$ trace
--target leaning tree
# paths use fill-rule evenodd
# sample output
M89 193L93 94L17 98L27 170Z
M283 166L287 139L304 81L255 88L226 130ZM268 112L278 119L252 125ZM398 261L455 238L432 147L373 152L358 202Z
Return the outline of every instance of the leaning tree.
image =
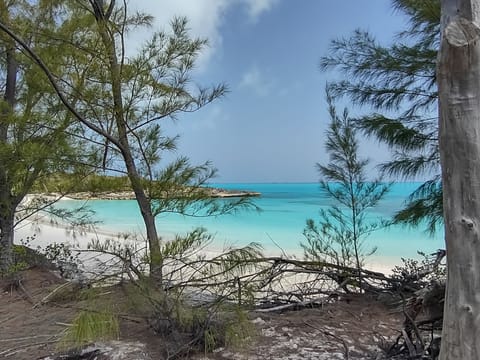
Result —
M155 217L161 213L174 212L196 216L218 215L235 211L240 207L253 207L251 201L245 198L235 201L219 201L212 199L202 186L216 174L209 162L195 166L190 164L187 158L181 157L169 164L164 161L165 153L176 150L177 138L168 136L163 131L162 122L168 119L176 119L182 114L195 112L224 95L226 88L223 84L210 87L197 86L193 81L192 72L199 55L207 44L206 40L190 36L185 18L175 18L171 24L171 31L153 32L151 38L144 42L136 54L127 57L127 36L132 29L151 26L152 17L146 14L130 12L126 2L95 0L81 0L63 3L63 13L69 18L62 26L68 33L74 31L72 36L59 36L50 42L50 46L55 46L70 54L67 72L60 75L13 29L0 21L0 29L16 42L40 67L47 76L57 95L81 126L76 129L75 135L91 139L95 145L102 144L104 156L100 167L123 174L128 177L144 222L149 254L150 273L161 282L162 278L163 258L161 238L158 233Z

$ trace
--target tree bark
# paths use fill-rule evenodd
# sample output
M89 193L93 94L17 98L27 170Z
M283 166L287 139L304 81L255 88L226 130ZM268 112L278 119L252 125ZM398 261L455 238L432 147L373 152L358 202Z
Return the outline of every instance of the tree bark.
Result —
M98 26L101 38L109 59L109 69L111 80L114 115L120 151L124 160L127 172L129 178L145 225L147 238L149 246L150 264L150 273L153 278L161 283L162 281L162 267L163 263L161 253L160 244L155 222L155 218L153 214L150 202L147 196L135 163L128 137L128 132L123 104L121 76L121 67L117 57L115 39L108 27L108 19L103 13L104 2L97 0L90 1L94 6ZM110 4L109 9L115 4L113 0Z
M14 234L15 222L14 213L5 213L3 210L6 208L2 208L0 216L0 276L7 274L12 270L13 260L13 248ZM6 209L7 211L11 209Z
M442 37L437 70L439 97L439 132L445 226L445 238L447 251L448 275L444 314L444 318L440 359L445 360L461 359L466 360L480 360L480 182L480 0L442 0Z
M12 184L8 173L6 164L0 162L0 274L10 271L13 260L13 255L12 251L14 238L14 216L17 204L13 201L11 192ZM6 78L5 89L3 98L4 104L1 104L0 117L0 146L7 147L9 143L9 125L15 103L18 65L15 58L15 45L13 41L9 44L7 43L5 54L6 59Z

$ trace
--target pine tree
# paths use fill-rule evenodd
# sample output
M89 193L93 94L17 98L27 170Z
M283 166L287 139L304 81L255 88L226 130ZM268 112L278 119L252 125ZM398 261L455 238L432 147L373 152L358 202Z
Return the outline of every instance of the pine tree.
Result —
M18 223L47 206L47 204L30 201L28 205L21 204L35 184L39 184L52 173L75 169L76 162L81 162L81 157L77 151L79 147L78 140L73 141L68 133L72 123L72 117L63 108L37 65L22 53L11 38L1 32L0 37L0 80L2 95L0 102L0 273L5 274L12 270L13 254L14 230ZM0 0L0 22L7 24L19 34L29 34L28 39L31 48L52 64L60 74L64 69L53 64L61 63L61 54L48 46L48 39L59 29L55 9L55 2L34 3L20 0L8 1Z
M178 137L169 137L162 132L161 121L177 118L180 114L194 112L223 96L227 87L222 84L211 87L201 87L193 84L191 74L198 56L207 44L205 39L194 38L189 35L186 18L175 18L171 24L171 31L154 32L135 55L126 57L125 37L132 28L151 26L152 17L146 14L129 12L128 5L124 2L92 0L63 3L62 11L67 20L62 23L66 36L59 35L49 43L50 47L61 47L67 58L65 62L66 71L59 74L16 33L0 23L0 28L18 43L41 68L63 103L79 123L74 135L91 141L92 146L101 148L103 159L96 167L124 174L128 177L144 222L146 237L148 242L150 272L161 284L163 263L162 244L155 221L157 215L167 212L178 212L186 215L203 216L224 214L245 207L254 207L250 200L245 198L235 201L223 201L212 199L209 192L202 186L216 174L209 162L192 166L186 157L181 157L168 165L163 162L164 152L175 151Z
M341 115L337 113L332 96L327 89L327 100L331 121L327 131L325 148L329 156L329 161L327 165L316 164L321 177L320 186L326 197L332 201L332 205L325 209L320 209L320 219L318 225L311 219L307 220L307 225L304 232L307 242L301 244L304 250L306 258L314 261L334 263L339 266L356 268L358 273L359 286L361 289L361 270L364 265L365 258L376 251L375 247L368 249L365 245L365 241L369 234L379 228L382 224L381 219L374 219L368 218L368 211L377 205L389 190L390 184L381 183L381 179L371 180L366 177L369 160L359 158L358 130L349 116L347 109ZM340 276L336 281L342 283Z
M439 44L440 0L393 0L393 7L409 19L409 28L398 34L393 45L385 46L378 43L372 35L365 31L357 30L350 37L331 41L330 54L321 58L320 65L321 70L335 69L340 70L347 78L332 85L332 96L348 96L355 105L372 107L375 112L359 118L356 124L367 134L387 144L393 152L392 160L382 165L384 173L397 178L412 179L429 176L430 180L426 182L411 194L404 209L398 212L393 219L397 222L418 225L425 220L429 230L433 232L443 219L441 182L439 173L438 124L436 109L438 97L436 83L436 61Z

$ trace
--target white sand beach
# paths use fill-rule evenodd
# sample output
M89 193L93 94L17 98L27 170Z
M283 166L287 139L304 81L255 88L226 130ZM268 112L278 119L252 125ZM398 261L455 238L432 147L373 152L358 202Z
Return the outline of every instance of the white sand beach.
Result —
M93 241L105 242L106 240L123 242L128 241L129 244L135 244L138 248L147 246L144 236L138 232L124 233L109 232L94 226L89 226L85 228L73 228L65 224L51 220L47 215L37 215L34 219L24 221L17 226L15 233L15 242L18 244L28 243L29 247L35 248L39 247L43 249L47 246L56 243L68 244L73 249L86 250ZM401 259L397 258L374 255L368 258L365 267L368 270L389 274L394 266L401 264ZM229 243L221 247L213 243L202 250L202 255L209 257L213 257L219 255L229 247ZM265 256L281 256L286 257L279 251L277 252L271 249L267 249L263 252ZM300 248L298 253L286 253L287 256L298 259L303 258ZM163 238L168 241L172 238L172 234Z

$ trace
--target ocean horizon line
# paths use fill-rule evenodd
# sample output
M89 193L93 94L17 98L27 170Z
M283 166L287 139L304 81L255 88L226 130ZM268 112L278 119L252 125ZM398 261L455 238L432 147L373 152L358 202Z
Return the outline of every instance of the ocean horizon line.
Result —
M279 181L253 181L249 182L235 181L225 181L206 183L206 185L232 184L240 184L244 185L253 184L253 185L258 184L266 185L283 184L300 184L298 185L307 184L320 184L319 180L315 181L283 181L285 182ZM425 181L383 181L381 183L407 184L417 184L415 183L421 184ZM370 182L369 180L364 182Z

